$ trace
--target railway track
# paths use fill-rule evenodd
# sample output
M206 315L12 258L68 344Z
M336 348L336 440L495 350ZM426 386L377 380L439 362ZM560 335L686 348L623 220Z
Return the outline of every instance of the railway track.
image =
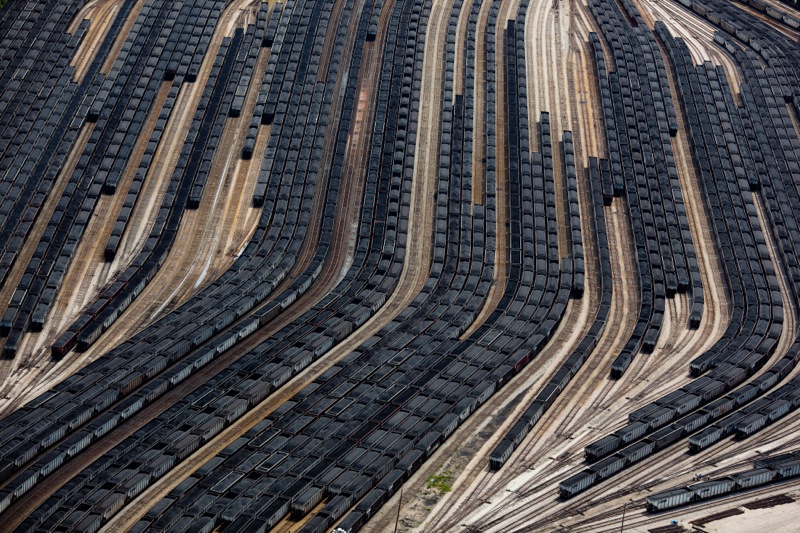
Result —
M29 200L17 200L27 172L51 160L40 148L59 146L58 175L38 202L25 239L7 243L1 256L0 317L14 328L0 367L0 415L8 417L32 400L153 325L182 329L188 304L219 279L268 255L277 280L267 293L211 334L134 385L103 385L122 393L84 418L66 421L88 396L60 414L69 429L50 440L50 412L21 425L22 437L0 426L0 516L10 531L35 518L42 527L98 531L177 531L191 524L204 531L247 527L316 533L341 523L347 531L390 531L418 532L593 531L616 528L624 513L627 527L639 531L665 524L666 515L645 512L646 495L691 482L696 473L732 474L760 456L791 450L800 421L791 413L747 438L726 438L696 453L687 453L688 434L642 461L633 461L569 500L557 498L558 482L587 468L583 448L628 423L628 414L692 382L689 363L729 338L731 317L743 317L749 339L766 339L764 320L782 329L762 362L723 393L764 382L797 348L800 239L793 214L800 149L796 99L800 31L762 0L589 0L512 0L285 0L271 23L261 2L241 0L225 3L191 43L207 51L200 62L190 53L147 84L146 96L115 89L137 103L110 104L116 121L136 117L134 135L95 115L124 62L135 62L141 77L181 44L168 31L192 6L155 0L89 0L75 5L61 43L70 54L41 56L64 61L65 96L45 84L31 44L58 2L10 4L1 28L0 121L0 221ZM158 273L89 349L54 361L49 348L147 249L181 156L187 132L206 108L204 97L219 52L257 32L261 41L237 56L237 78L223 77L229 108L212 107L221 124L206 156L207 176L190 175L203 194L185 213ZM145 475L145 455L164 452L138 443L128 464L118 450L157 418L172 432L171 408L193 415L184 432L195 431L202 416L228 418L194 450L179 449L166 471ZM47 471L39 464L154 383L233 333L236 341L148 400L142 409ZM586 337L597 343L498 471L487 461L555 377ZM611 306L602 285L590 169L613 168L621 154L630 170L611 176L617 197L604 197L611 277ZM229 378L260 350L292 370L239 412L227 407L248 370ZM27 124L10 109L48 110L66 101L83 102L68 144ZM793 480L701 503L680 511L686 521L766 496L800 491ZM571 273L576 183L586 271L583 295L552 305ZM140 39L161 36L149 64L129 49L128 34L139 36L142 12L174 15L167 24L145 25ZM653 352L635 354L619 379L609 379L609 368L634 341L645 318ZM114 195L71 194L123 160L113 179ZM678 259L653 258L654 251L675 251L693 274L688 293L663 288L678 278ZM657 202L686 207L677 239L657 218ZM356 411L373 420L371 388L389 393L373 429L344 418ZM85 197L92 201L70 229L49 220ZM205 413L198 413L192 393L226 378ZM318 434L325 419L349 447L338 456ZM232 458L243 441L262 464L240 473ZM118 474L100 489L89 478L111 456ZM800 364L760 390L762 398L800 376ZM119 218L128 227L111 261L105 248ZM32 331L30 302L48 301L47 320ZM571 131L577 180L559 143ZM125 191L141 181L137 202L123 218ZM367 491L329 473L336 468L351 469ZM727 283L756 290L757 305L728 290ZM45 270L42 250L53 247L59 275ZM434 494L430 480L445 473L452 489ZM281 452L300 465L264 468ZM51 300L37 296L52 278L60 284ZM602 335L589 334L596 317L608 311ZM718 242L747 243L732 259ZM109 504L103 489L125 493L124 504ZM314 354L298 363L284 343ZM697 302L700 273L702 318L690 328ZM220 306L248 296L219 292ZM191 79L172 81L178 62ZM25 92L42 94L43 107L31 103ZM665 293L663 319L652 301ZM390 432L403 433L396 444L380 440ZM179 494L179 488L199 478L197 489ZM348 323L319 346L338 321ZM223 487L229 474L248 478ZM136 167L153 153L144 175ZM365 227L386 239L373 243ZM250 79L239 78L246 57ZM746 284L730 276L749 271ZM85 102L68 91L89 91ZM347 391L332 385L360 381ZM370 312L352 319L359 304ZM22 225L7 220L9 235Z
M130 527L148 510L149 506L210 459L231 442L240 436L319 375L373 334L396 315L404 306L403 299L418 290L422 271L410 269L405 283L401 278L400 288L387 302L382 310L361 328L302 374L288 383L276 399L268 399L249 413L244 420L222 433L219 438L219 444L206 446L188 460L186 466L179 471L173 473L141 496L139 500L107 526L107 531L123 531ZM360 199L359 184L355 181L346 188L351 194L338 220L340 237L335 248L336 258L321 277L316 290L300 298L296 304L300 310L319 299L339 280L338 272L344 268L350 247L347 239L352 212ZM356 177L365 171L366 161L365 154L370 138L354 130L348 158L349 175ZM371 87L378 72L376 62L368 60L369 70L362 81L360 93L370 102ZM368 58L380 57L381 49L376 47L366 51ZM360 121L369 123L369 114L365 111L373 107L368 105L363 108L366 115L356 120L356 129ZM381 28L385 31L385 21ZM423 198L428 195L418 194Z
M503 487L518 486L517 477L527 469L535 469L537 460L527 464L505 467L501 472L502 480L496 483L491 482L493 475L487 471L484 466L479 478L471 486L483 488L482 492L473 492L462 494L458 501L471 502L473 508L486 507L484 503L491 500L490 512L494 516L507 514L511 516L521 512L532 503L524 500L517 507L510 505L504 512L503 505L496 502L496 495L503 494ZM550 428L535 426L531 433L525 440L531 442L543 442L538 454L529 449L525 449L524 443L521 454L541 458L544 453L551 458L558 458L559 462L569 461L568 455L556 453L552 448L553 444L566 437L574 440L574 434L568 430L561 428ZM716 336L721 334L720 326L723 324L718 313L716 321L704 317L702 329L697 332L688 332L679 338L679 342L668 347L669 351L690 354L697 350L698 341L706 346L710 345ZM423 524L422 530L441 531L455 530L459 525L463 526L468 515L464 508L470 506L462 504L463 508L455 510L446 506L438 506L432 514L438 517L447 517ZM587 390L593 390L597 386L587 387L586 383L596 383L603 378L602 372L593 379L582 379L583 392L575 403L576 406L587 405ZM662 385L660 390L669 390L672 385L670 380L661 379L655 383L647 383L650 389L659 390L659 381ZM709 283L713 275L718 272L704 269L704 282L707 287L719 287L718 283ZM597 418L597 414L591 411L598 408L603 409L595 402L590 402L591 406L582 413L592 413L593 420ZM573 449L579 449L590 441L586 440L570 443ZM568 411L564 418L568 420L576 418L574 411ZM680 324L685 324L685 319L676 316L675 323ZM598 426L607 428L607 423L598 418ZM685 307L681 305L677 299L679 308L674 310L679 312L680 306L685 310L678 315L688 312ZM512 490L514 494L509 496L513 500L518 497L518 491ZM616 285L614 295L625 294L625 290L618 291ZM614 391L614 396L618 397L625 393L618 391ZM720 307L715 305L709 310L713 312ZM602 353L602 347L598 346L596 353ZM478 522L477 527L483 527L487 524ZM537 479L546 473L537 472ZM618 245L612 249L624 249ZM458 498L455 496L446 498L452 500ZM623 337L617 342L625 342ZM676 366L676 370L680 372L680 366ZM618 234L617 230L609 233ZM542 39L547 40L546 34ZM557 404L554 408L559 411ZM509 478L515 481L508 482ZM706 261L710 258L706 255ZM537 34L542 35L544 31Z
M232 33L240 9L247 4L247 0L241 0L232 6L223 17L198 78L178 100L172 123L167 125L169 143L159 147L151 171L151 179L146 180L142 195L153 200L139 203L134 213L132 226L138 231L129 233L123 243L123 252L110 264L103 261L100 235L107 235L116 219L115 209L109 209L107 218L103 217L101 208L88 233L97 237L86 241L82 256L92 258L85 265L75 265L65 283L66 290L61 292L55 304L57 310L41 333L27 334L29 344L23 346L22 357L14 360L12 364L21 368L21 373L11 370L5 374L3 388L8 391L14 389L13 402L6 407L7 412L54 385L138 331L153 320L153 313L165 296L196 262L204 263L205 259L185 252L191 249L198 250L201 242L206 242L206 249L214 250L216 242L203 240L203 229L216 228L219 233L236 233L236 226L219 226L212 218L185 225L185 248L176 250L161 273L113 327L93 348L79 356L55 361L50 357L49 347L65 326L72 322L82 307L93 299L92 295L113 280L113 273L122 271L128 262L132 260L147 236L154 220L171 171L175 166L183 139L179 133L187 128L202 92L203 82L208 77L216 50L224 35ZM215 262L231 265L232 257L219 253ZM43 232L49 218L45 210L40 217L39 232ZM154 111L143 131L152 127L159 113ZM80 155L83 145L78 143L74 151L74 162ZM69 176L69 165L61 175ZM31 253L37 240L32 238ZM242 243L246 242L247 235L241 235ZM24 268L25 262L20 260L17 264Z

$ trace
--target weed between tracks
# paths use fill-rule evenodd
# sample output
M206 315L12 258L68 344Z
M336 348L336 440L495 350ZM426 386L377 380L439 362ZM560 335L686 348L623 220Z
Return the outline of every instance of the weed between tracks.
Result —
M432 490L438 493L437 495L439 496L452 491L452 483L454 476L448 469L444 469L440 474L433 475L427 480L425 485L427 490Z
M407 533L422 523L433 508L445 494L452 492L454 482L477 452L481 444L479 440L462 443L447 456L445 460L424 482L420 481L420 486L415 490L413 486L407 487L408 493L404 495L398 533Z

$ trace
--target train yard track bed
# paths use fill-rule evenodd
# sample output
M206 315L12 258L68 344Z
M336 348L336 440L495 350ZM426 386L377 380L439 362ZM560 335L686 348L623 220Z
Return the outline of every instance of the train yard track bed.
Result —
M0 7L0 517L0 530L48 532L534 533L795 531L800 515L800 93L800 13L794 0L84 0L15 0Z

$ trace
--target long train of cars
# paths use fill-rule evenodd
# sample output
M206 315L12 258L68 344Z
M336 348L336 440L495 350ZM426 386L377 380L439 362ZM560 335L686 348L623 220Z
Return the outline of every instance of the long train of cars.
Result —
M800 476L800 457L797 452L791 452L755 461L753 469L719 478L701 482L655 494L646 498L648 511L656 512L670 509L691 503L767 485Z
M518 418L491 453L489 459L490 468L498 470L507 462L513 452L563 391L588 358L605 330L610 309L612 294L612 277L605 218L603 210L603 195L599 181L599 164L597 158L591 158L588 170L594 206L593 216L600 275L600 304L594 320L586 336L559 369L537 395L535 399Z
M604 38L613 45L608 66L598 35L592 33L591 38L600 93L606 137L614 184L614 193L620 195L625 191L632 227L640 285L639 311L636 325L627 343L612 363L611 376L620 378L630 365L635 354L652 352L658 341L666 307L666 299L674 296L676 292L690 292L692 299L689 327L699 327L704 305L703 287L678 177L671 137L677 130L674 105L664 63L654 37L641 23L634 27L627 23L619 7L615 3L597 1L588 3L590 10L598 22ZM640 97L631 98L638 86ZM635 21L639 13L628 10Z

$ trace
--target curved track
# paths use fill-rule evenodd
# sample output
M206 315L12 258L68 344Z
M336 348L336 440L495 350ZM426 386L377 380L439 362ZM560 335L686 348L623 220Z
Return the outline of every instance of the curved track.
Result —
M729 337L734 317L746 317L737 349L760 354L755 323L781 328L760 366L723 392L764 381L777 363L794 358L800 326L800 225L790 202L800 198L800 112L798 31L776 20L762 0L511 0L309 0L213 2L215 25L202 26L210 8L160 0L86 0L70 5L44 0L5 7L0 27L0 229L9 237L25 225L7 213L27 216L25 238L5 238L0 257L0 312L6 357L0 364L0 519L10 531L36 519L43 530L176 531L191 524L204 531L257 528L317 533L342 524L348 531L464 533L614 530L625 515L625 527L639 532L666 524L667 515L646 512L645 496L692 482L695 473L735 473L759 457L794 449L800 422L795 410L746 439L725 438L696 454L687 453L687 435L566 500L558 498L558 483L588 468L583 448L629 424L628 414L694 381L689 364ZM202 191L197 207L184 209L156 274L89 348L54 359L50 347L81 317L102 305L123 274L153 248L151 233L176 195L170 187L191 156L196 164L188 183ZM196 296L205 290L221 308L245 301L234 317L149 374L130 381L136 361L114 373L113 360L83 389L68 378L141 333L147 357L170 353L189 321L205 324ZM489 468L489 458L588 337L597 342L497 471ZM628 165L608 179L628 189L603 199L612 287L610 309L598 269L605 244L596 241L591 161L619 157ZM698 503L679 511L684 522L767 496L800 491L795 480ZM110 459L157 417L183 442L209 420L226 419L185 450L143 440L111 466ZM149 398L141 410L94 434L97 423L210 348L215 355ZM698 293L664 290L679 265L701 275L703 314L698 327L688 327ZM637 353L617 380L608 371L641 330L658 334L651 353ZM576 201L586 273L582 295L572 284ZM249 31L248 48L235 53L236 78L226 74L213 92L225 50ZM236 474L220 471L244 441L260 463ZM187 133L220 92L205 132L197 156ZM651 200L687 210L676 234ZM39 467L90 427L91 443ZM748 299L729 291L730 273L747 272ZM800 364L760 391L762 398L800 375ZM62 407L45 404L52 387L75 390ZM166 415L183 404L193 417L176 430ZM148 453L178 456L162 471L150 471ZM81 418L98 391L115 391L114 399ZM215 401L197 407L192 394L213 382ZM127 225L114 255L105 250L119 219ZM257 380L269 390L231 411ZM572 134L575 160L565 161L560 144L566 131ZM256 353L276 367L237 370ZM598 309L609 310L601 336L590 336ZM39 301L49 302L44 325L30 320ZM148 82L127 92L114 84L139 77ZM377 428L362 428L352 411L380 421ZM111 481L95 473L99 465L121 469ZM550 331L554 293L566 294ZM719 242L744 243L733 260ZM683 255L681 261L652 257L656 250ZM546 113L553 147L540 138ZM49 178L48 195L34 194L33 187ZM77 485L88 500L60 493ZM130 46L148 40L148 59ZM101 189L114 164L113 192ZM687 223L696 260L685 251ZM665 293L663 319L652 301ZM185 12L196 16L188 26L176 21ZM148 12L169 18L149 26ZM630 45L645 47L647 66ZM327 449L338 438L348 449ZM66 429L50 435L55 419Z

